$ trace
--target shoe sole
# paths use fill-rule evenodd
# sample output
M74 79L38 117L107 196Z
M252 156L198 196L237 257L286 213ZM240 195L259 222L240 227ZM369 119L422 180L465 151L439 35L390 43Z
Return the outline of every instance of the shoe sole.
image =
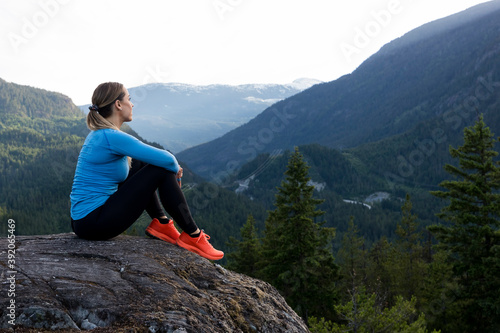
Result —
M168 242L172 244L177 244L176 240L172 238L149 227L145 230L146 235L155 238Z
M219 260L223 258L224 256L224 254L217 256L213 256L202 251L198 248L194 246L192 246L186 243L179 239L177 241L177 245L179 245L181 247L186 249L199 255L210 260Z

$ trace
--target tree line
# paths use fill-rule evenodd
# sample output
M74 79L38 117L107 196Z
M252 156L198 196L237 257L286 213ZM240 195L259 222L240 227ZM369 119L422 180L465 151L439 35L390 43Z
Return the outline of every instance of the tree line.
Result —
M464 144L456 148L450 147L450 155L459 162L457 166L446 164L445 169L452 179L440 182L441 190L431 191L433 195L446 201L444 207L438 212L439 222L424 229L413 211L412 198L408 194L401 206L400 221L396 224L394 240L383 237L369 246L357 227L356 220L352 217L336 251L332 245L335 229L325 227L321 218L324 214L318 207L322 200L313 197L313 186L309 185L308 166L298 148L290 157L284 178L275 197L274 210L269 212L261 236L253 216L249 215L238 239L232 236L229 245L233 251L228 254L228 268L269 282L281 292L289 304L308 324L312 332L495 332L500 330L500 195L500 165L495 145L500 139L495 138L481 116L473 125L464 129Z

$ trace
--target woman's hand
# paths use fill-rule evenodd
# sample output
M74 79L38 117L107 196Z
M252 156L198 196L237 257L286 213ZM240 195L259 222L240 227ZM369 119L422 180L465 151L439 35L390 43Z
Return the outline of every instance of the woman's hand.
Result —
M183 174L183 170L180 166L178 173L176 174L176 178L179 185L179 187L183 186L181 185L181 181Z

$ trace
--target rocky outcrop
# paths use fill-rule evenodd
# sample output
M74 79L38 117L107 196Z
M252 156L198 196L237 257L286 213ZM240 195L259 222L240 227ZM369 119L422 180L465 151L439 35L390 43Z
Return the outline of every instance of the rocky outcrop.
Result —
M285 302L279 293L270 284L228 270L217 264L176 246L159 240L142 237L120 236L108 241L88 241L77 238L73 233L42 236L21 236L15 238L15 266L9 267L7 252L9 243L6 238L0 239L0 264L2 268L0 307L0 327L3 331L12 329L10 319L15 316L15 331L28 331L61 330L68 332L92 329L97 332L308 332L307 328L303 321Z

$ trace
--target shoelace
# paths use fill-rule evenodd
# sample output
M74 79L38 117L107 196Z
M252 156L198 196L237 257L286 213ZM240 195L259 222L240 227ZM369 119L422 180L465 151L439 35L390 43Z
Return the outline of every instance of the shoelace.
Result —
M210 238L210 236L202 231L202 233L196 242L197 244L202 238L204 239L204 243L206 243L210 248L214 248L213 247L208 241Z

